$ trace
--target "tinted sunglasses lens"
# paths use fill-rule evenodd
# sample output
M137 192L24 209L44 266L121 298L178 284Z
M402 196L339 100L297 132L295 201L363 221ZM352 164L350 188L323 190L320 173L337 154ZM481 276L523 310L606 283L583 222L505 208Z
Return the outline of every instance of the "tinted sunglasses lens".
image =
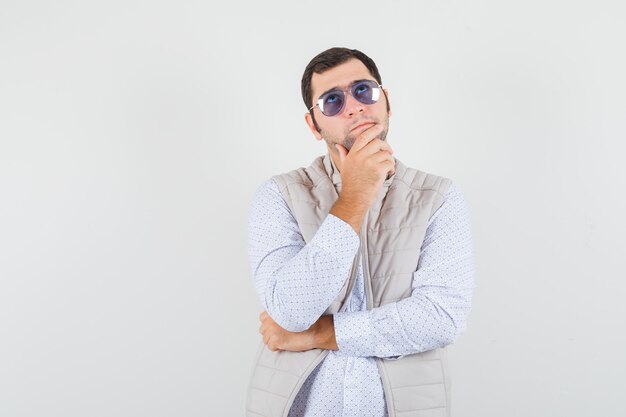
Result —
M377 84L372 81L363 81L353 85L351 90L353 97L363 104L372 104L377 102L379 98L380 94L380 89Z
M336 91L334 92L330 92L322 96L319 101L319 107L322 112L327 116L333 116L339 113L342 109L344 104L345 98L344 93L340 91Z

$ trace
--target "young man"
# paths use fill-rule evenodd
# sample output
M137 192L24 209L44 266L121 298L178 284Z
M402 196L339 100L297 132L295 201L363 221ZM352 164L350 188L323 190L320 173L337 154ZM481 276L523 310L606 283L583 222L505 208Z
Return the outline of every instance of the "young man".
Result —
M307 110L305 120L316 139L326 141L328 154L316 158L310 166L272 177L260 186L253 197L249 218L249 256L254 284L265 311L260 314L262 337L248 390L247 415L271 417L330 416L450 416L450 382L445 349L465 330L474 284L474 270L469 215L462 193L449 179L410 168L392 156L393 150L386 140L391 113L388 96L375 63L360 50L332 47L313 58L302 76L302 94Z

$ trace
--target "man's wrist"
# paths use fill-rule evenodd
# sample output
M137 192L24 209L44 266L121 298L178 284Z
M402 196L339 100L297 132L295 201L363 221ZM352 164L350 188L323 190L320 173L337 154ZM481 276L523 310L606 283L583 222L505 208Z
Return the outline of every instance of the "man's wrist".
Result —
M311 328L314 348L317 348L331 350L337 350L338 348L335 336L333 315L322 315Z
M351 203L345 198L339 197L329 212L349 224L350 224L357 234L359 235L361 223L364 217L365 212L367 208L363 209L360 204Z

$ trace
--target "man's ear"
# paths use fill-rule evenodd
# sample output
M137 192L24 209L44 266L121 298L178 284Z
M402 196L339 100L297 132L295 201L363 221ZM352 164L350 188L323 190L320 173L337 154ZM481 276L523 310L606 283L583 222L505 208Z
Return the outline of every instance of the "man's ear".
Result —
M311 115L308 111L304 116L307 124L309 128L314 135L317 140L322 140L323 138L320 133L316 129L312 119Z
M385 93L386 98L388 102L389 103L389 95L389 91L383 87L383 89ZM389 109L390 107L389 113L389 117L391 117L392 113L392 111L390 105L390 103L389 105Z

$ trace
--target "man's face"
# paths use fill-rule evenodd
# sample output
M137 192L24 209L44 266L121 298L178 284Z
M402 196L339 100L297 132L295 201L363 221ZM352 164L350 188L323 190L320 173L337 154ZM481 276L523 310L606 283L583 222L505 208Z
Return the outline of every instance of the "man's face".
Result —
M386 139L391 112L387 112L387 89L376 103L369 105L361 103L349 94L346 94L346 100L344 108L339 114L329 117L324 115L318 107L311 109L320 128L318 132L309 113L305 113L305 119L311 130L318 140L325 140L331 153L337 153L335 144L341 144L349 151L360 133L376 124L382 124L385 130L377 137L382 140ZM346 88L355 81L366 79L375 81L363 63L357 59L350 60L321 74L314 73L311 81L313 102L310 106L317 104L317 100L322 93L334 88ZM361 126L364 122L369 124Z

